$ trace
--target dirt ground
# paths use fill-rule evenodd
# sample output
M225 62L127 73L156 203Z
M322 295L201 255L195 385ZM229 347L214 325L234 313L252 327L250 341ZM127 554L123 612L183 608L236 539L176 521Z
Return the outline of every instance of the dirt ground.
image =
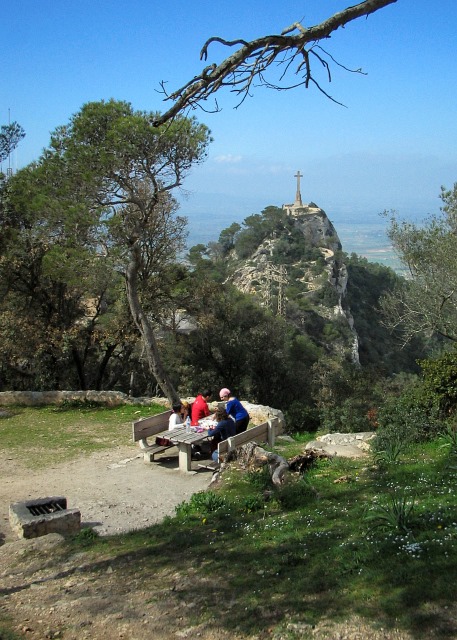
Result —
M56 465L43 471L31 471L14 458L0 458L0 543L14 541L17 537L10 529L8 511L10 503L53 496L66 496L68 508L80 509L82 526L91 526L102 535L109 535L144 527L160 521L167 515L173 515L175 507L194 493L207 488L212 476L209 471L202 470L193 462L194 473L185 474L179 471L177 465L177 450L169 449L170 455L162 454L159 464L145 464L138 446L132 445L102 451L87 457Z
M160 463L145 464L138 448L133 445L101 452L40 471L29 470L16 458L0 457L0 620L13 617L15 629L29 638L63 637L68 638L170 638L170 630L150 632L144 613L145 594L136 594L138 611L133 620L126 621L125 609L134 610L134 594L119 599L114 595L118 588L125 589L109 569L105 580L101 579L91 595L86 583L94 582L94 575L89 567L85 567L84 554L59 569L49 559L55 552L61 537L55 534L30 540L19 540L9 525L9 504L20 501L53 496L66 496L68 507L80 509L82 526L90 526L105 536L144 527L160 521L167 515L173 515L176 506L196 492L207 489L212 477L211 472L198 469L195 462L193 472L185 474L178 470L177 453L173 448L160 457ZM167 621L168 617L158 616L157 620Z
M135 572L135 567L141 568L141 555L132 558L127 555L94 561L84 550L69 557L59 557L60 535L54 534L30 540L18 540L9 525L8 510L10 503L40 497L67 496L69 508L79 508L83 525L90 525L102 535L113 534L147 526L173 514L175 506L196 492L208 488L212 473L204 470L183 475L177 468L177 456L163 454L161 463L145 464L136 447L116 448L41 471L29 471L16 459L0 458L0 621L7 621L20 637L35 640L62 638L66 640L110 640L118 638L129 640L164 640L170 638L197 638L201 640L242 640L235 630L222 628L218 620L204 616L205 600L199 600L195 586L200 577L184 573L178 566L171 571L158 568L156 574L147 577ZM411 636L398 631L368 628L361 620L350 620L336 626L330 621L322 621L317 628L306 625L286 625L284 633L265 632L260 638L275 640L306 638L317 640L411 640ZM226 614L236 616L236 598L224 604ZM205 577L205 589L212 588Z

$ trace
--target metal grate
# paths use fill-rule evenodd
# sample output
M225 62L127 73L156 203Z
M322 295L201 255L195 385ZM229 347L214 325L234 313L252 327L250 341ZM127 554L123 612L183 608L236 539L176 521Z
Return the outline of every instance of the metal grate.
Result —
M59 502L55 501L51 501L47 503L31 505L27 505L27 508L33 516L37 516L46 515L66 510L66 504Z

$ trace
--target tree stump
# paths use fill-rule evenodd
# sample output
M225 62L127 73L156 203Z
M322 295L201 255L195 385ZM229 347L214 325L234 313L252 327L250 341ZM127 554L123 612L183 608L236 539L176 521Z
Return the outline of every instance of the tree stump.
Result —
M289 466L291 470L302 474L309 470L314 464L316 460L325 459L331 458L332 456L322 451L311 449L309 449L300 454L295 456L289 460Z
M289 472L289 463L283 457L265 450L254 442L250 442L228 453L227 458L227 462L237 460L245 469L262 467L268 465L272 481L275 486L282 486L287 480L287 472Z
M284 485L287 481L291 479L291 474L296 473L303 474L311 468L316 460L332 458L332 456L324 452L311 449L295 456L288 461L280 455L269 452L265 450L254 442L249 442L240 447L231 451L227 454L226 459L214 474L210 484L214 484L218 482L227 464L235 461L241 465L244 469L254 469L268 465L273 485L278 487Z

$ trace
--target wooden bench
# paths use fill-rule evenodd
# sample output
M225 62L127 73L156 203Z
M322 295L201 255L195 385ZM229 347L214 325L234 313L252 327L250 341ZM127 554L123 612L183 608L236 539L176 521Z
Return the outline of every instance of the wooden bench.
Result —
M133 441L138 443L144 454L144 462L153 462L154 456L174 446L173 444L165 445L150 444L147 439L160 433L168 429L169 422L169 418L173 411L169 410L151 417L138 419L132 423L132 427Z
M274 417L259 425L249 428L245 431L229 438L223 441L218 444L218 450L219 462L223 461L226 455L231 451L240 447L248 442L256 441L257 442L267 442L270 447L274 447L276 436L282 433L282 424L278 417ZM206 463L202 463L197 466L213 470L219 468L219 463L216 462Z

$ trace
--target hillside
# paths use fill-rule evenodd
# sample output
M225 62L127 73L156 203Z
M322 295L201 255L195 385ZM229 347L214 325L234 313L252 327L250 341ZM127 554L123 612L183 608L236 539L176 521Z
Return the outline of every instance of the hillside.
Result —
M375 365L388 374L400 371L417 371L415 359L423 354L420 342L401 349L394 336L390 335L384 326L378 308L380 297L395 286L400 278L392 269L368 261L353 254L349 256L345 253L337 231L325 211L313 202L303 204L298 190L295 202L282 207L268 206L259 214L248 216L242 224L234 223L220 233L219 242L208 243L207 254L212 258L219 275L224 274L223 282L232 284L241 292L250 296L261 306L268 309L275 315L281 316L298 331L312 340L322 353L337 357L354 364ZM219 265L222 257L224 268Z
M341 243L336 230L325 212L314 203L303 205L300 201L292 205L284 205L282 209L268 206L262 213L262 220L247 219L248 224L245 230L240 230L227 256L230 265L227 280L232 283L241 291L255 297L261 305L284 317L304 333L311 334L316 342L328 352L339 354L358 364L358 339L350 309L345 300L348 279L347 268L343 258Z

